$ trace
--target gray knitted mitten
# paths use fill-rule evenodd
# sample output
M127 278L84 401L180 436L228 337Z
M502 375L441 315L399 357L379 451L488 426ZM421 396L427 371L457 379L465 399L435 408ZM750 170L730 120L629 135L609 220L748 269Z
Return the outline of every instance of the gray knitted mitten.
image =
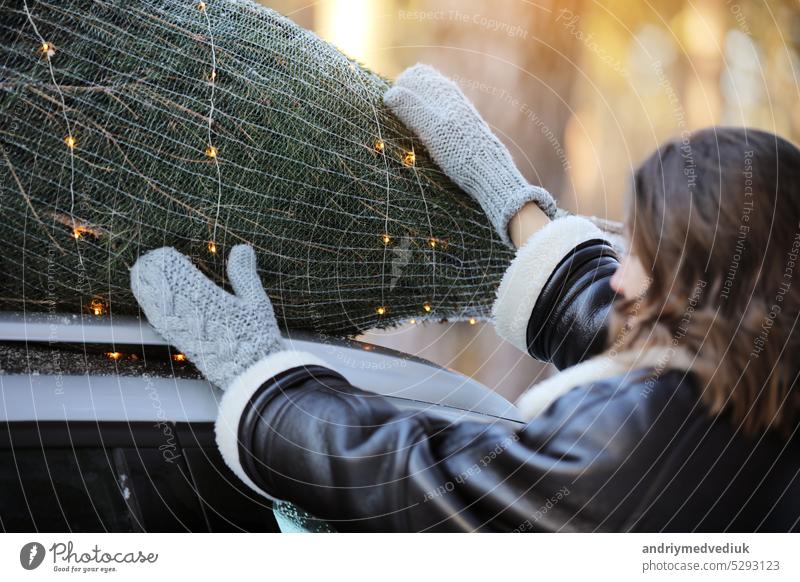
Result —
M508 223L527 202L534 202L552 219L557 209L555 201L545 189L529 184L517 169L509 152L493 133L474 107L457 86L430 66L419 64L404 71L384 96L384 102L402 122L420 138L436 162L449 177L479 203L503 240L513 247L508 232Z
M131 270L131 284L133 292L148 320L163 337L187 356L207 379L221 388L226 388L234 378L265 356L284 349L272 306L263 288L256 270L256 258L252 248L246 245L237 245L230 251L227 268L228 278L235 294L231 294L220 288L199 271L187 258L173 248L166 247L155 250L140 257Z

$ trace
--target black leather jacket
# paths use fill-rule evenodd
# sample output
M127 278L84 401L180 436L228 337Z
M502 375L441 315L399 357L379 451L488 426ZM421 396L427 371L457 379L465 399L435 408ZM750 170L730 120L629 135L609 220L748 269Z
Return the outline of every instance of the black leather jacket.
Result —
M780 531L797 530L800 518L799 439L783 440L771 435L758 439L743 438L726 419L710 417L701 406L693 376L680 370L639 369L573 387L522 428L496 423L463 422L455 424L419 413L403 413L382 398L352 387L341 375L322 366L288 368L254 390L238 425L238 451L241 468L257 487L275 497L291 501L341 530L418 531ZM531 355L566 369L603 350L606 340L604 326L614 296L608 282L618 263L610 244L591 233L572 246L556 249L555 267L535 292L535 306L527 322L525 342Z

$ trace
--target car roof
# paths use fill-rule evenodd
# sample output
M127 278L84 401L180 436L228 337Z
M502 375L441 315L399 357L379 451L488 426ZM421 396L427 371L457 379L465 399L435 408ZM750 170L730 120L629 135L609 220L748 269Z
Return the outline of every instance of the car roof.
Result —
M40 420L73 420L214 422L221 393L202 378L176 374L122 373L119 362L107 362L106 372L61 373L56 366L43 365L36 369L8 366L14 352L27 362L34 347L58 352L62 347L80 345L106 346L109 353L158 348L167 349L168 345L147 322L135 317L96 317L91 315L0 312L0 341L7 350L0 357L2 397L0 401L0 421ZM464 419L521 422L517 409L500 395L474 380L420 358L375 345L303 332L293 332L285 339L290 348L311 352L343 375L355 386L389 398L400 407L433 413L455 421Z

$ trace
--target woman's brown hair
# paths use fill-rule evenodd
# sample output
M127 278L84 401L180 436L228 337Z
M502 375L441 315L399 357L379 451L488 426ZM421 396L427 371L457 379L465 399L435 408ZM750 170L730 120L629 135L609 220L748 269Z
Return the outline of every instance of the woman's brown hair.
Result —
M800 348L800 150L788 141L767 132L741 128L709 128L664 144L635 171L626 222L631 248L653 280L642 298L617 301L612 319L612 336L617 348L636 349L658 346L686 349L694 359L693 369L703 401L711 414L725 416L748 435L772 429L788 435L800 419Z

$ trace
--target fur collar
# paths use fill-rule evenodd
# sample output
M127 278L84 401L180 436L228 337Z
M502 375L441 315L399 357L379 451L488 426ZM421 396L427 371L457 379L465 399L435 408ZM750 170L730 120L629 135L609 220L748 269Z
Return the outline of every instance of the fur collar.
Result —
M649 368L662 372L668 369L691 370L693 357L683 349L657 347L637 352L633 351L621 352L613 355L603 354L566 369L532 386L518 399L516 404L524 421L529 421L542 413L557 399L578 386L619 376L624 376L637 369Z

